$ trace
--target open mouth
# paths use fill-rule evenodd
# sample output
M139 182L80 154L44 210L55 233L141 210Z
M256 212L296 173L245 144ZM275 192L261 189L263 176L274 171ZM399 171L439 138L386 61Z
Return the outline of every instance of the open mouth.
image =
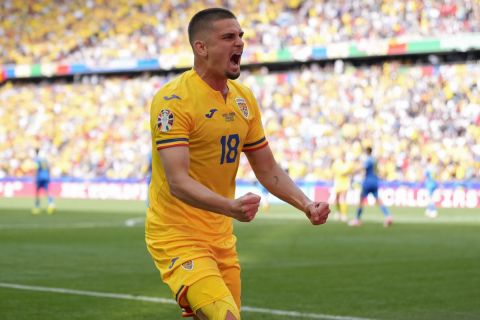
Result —
M241 56L241 52L240 54L236 53L235 53L231 55L230 60L230 61L233 65L238 66L240 65Z

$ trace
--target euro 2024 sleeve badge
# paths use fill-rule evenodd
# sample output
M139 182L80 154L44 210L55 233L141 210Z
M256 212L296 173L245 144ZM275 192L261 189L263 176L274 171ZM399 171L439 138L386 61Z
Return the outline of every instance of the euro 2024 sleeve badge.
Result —
M163 132L168 132L171 128L173 125L174 120L174 116L172 112L170 110L166 109L162 109L159 114L157 120L157 125L159 130Z
M248 105L246 103L245 99L240 97L237 97L235 100L237 106L241 112L244 117L248 119L249 113Z

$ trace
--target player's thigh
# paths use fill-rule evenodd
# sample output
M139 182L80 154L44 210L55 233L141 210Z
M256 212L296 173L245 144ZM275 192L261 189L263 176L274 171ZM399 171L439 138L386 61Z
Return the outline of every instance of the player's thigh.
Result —
M367 197L370 192L368 187L367 186L363 186L361 190L360 198L362 202L363 201L367 198Z
M370 191L370 192L374 197L377 201L379 201L378 190L378 186L375 186L371 188Z
M339 202L344 203L346 200L346 196L347 192L344 188L343 190L341 190L337 193L338 199Z
M362 200L363 198L367 198L368 195L371 194L376 198L378 198L378 184L373 182L365 182L362 187L361 196Z
M37 191L41 190L42 189L46 191L48 190L49 182L49 180L40 180L38 181L37 182Z
M215 276L210 276L199 280L192 284L188 289L186 296L188 302L194 313L196 318L202 320L240 320L240 313L235 301L228 288L222 278Z
M234 236L220 243L214 248L217 264L222 277L226 285L229 289L239 309L241 308L241 283L240 266L235 244L237 239Z

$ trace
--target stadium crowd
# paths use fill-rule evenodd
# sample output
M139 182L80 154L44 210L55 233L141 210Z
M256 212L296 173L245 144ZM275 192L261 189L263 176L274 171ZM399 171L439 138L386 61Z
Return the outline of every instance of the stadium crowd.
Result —
M186 21L198 10L207 6L224 6L236 13L240 23L245 28L245 38L248 45L246 55L256 52L276 50L297 45L325 45L331 43L389 38L407 39L473 32L480 32L480 2L476 0L413 0L401 1L379 0L334 1L322 0L256 1L216 0L179 0L175 1L151 0L89 0L85 2L52 0L32 1L5 0L0 3L0 55L0 64L26 64L56 62L72 63L77 62L100 65L113 59L152 58L189 51L188 44L183 36L186 32Z
M263 69L242 73L241 80L251 87L261 107L268 140L277 158L295 179L314 180L332 180L331 165L341 152L347 152L352 159L358 159L364 146L373 144L381 175L388 180L421 181L426 159L430 159L438 168L440 181L480 179L480 62L433 66L409 66L391 62L362 68L346 65L340 60L334 64L323 67L316 65L286 72L270 73ZM20 177L32 174L34 149L39 146L50 157L53 177L65 176L90 179L105 177L112 179L143 179L151 146L149 128L149 105L155 91L172 76L104 77L95 75L80 78L73 82L48 82L31 84L7 83L0 88L0 177ZM241 162L239 177L248 180L254 177L244 157Z

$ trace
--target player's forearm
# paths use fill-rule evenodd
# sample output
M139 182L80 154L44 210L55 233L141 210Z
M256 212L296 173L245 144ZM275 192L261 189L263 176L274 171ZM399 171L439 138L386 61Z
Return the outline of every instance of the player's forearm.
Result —
M277 197L293 206L302 211L306 213L308 204L312 202L301 190L284 171L277 165L272 168L270 172L261 173L256 176L262 184L268 191Z
M197 181L189 177L184 177L180 179L175 179L169 182L170 191L173 196L190 205L197 208L225 215L228 215L230 204L228 199L212 191Z

